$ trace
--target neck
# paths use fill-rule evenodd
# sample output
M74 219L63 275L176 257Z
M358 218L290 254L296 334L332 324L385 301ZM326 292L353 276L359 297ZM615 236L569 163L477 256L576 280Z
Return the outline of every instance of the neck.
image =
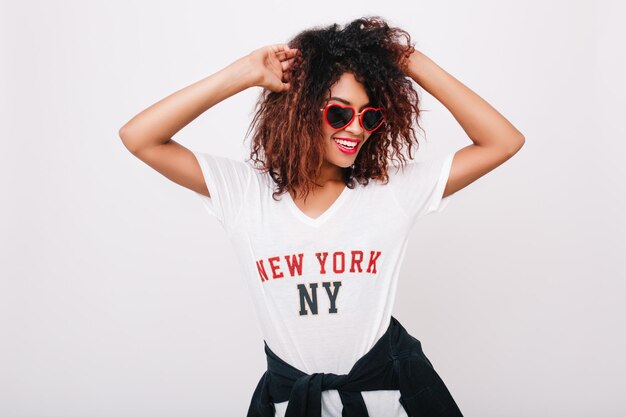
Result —
M321 172L316 181L319 184L324 185L328 182L343 182L342 172L342 168L326 161L325 160L323 166L322 164Z

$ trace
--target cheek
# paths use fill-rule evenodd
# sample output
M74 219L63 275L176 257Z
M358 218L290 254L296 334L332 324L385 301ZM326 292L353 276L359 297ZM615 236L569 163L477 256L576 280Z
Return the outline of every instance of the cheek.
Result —
M330 128L331 127L325 126L324 126L322 130L323 134L325 138L330 138L334 135L335 131Z
M334 146L334 142L332 138L335 132L329 129L324 129L323 132L323 146L328 149Z

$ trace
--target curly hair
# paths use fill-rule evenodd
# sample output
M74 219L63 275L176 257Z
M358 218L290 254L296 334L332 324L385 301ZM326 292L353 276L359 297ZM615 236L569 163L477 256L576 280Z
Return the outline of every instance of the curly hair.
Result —
M352 167L342 168L342 177L347 187L354 188L356 181L367 186L370 178L388 182L388 160L397 157L402 164L406 162L402 149L407 146L410 159L412 144L419 148L412 121L423 131L419 123L419 97L410 79L403 70L414 48L409 34L400 28L390 27L380 16L358 18L341 29L337 23L326 27L316 27L300 32L288 42L288 47L299 49L290 69L290 89L279 93L264 89L257 100L254 117L246 135L255 127L249 159L262 166L256 168L270 175L279 188L273 194L273 198L291 189L296 193L296 188L302 190L305 197L316 184L313 179L318 177L324 160L322 121L319 109L323 107L326 93L344 72L351 72L364 87L372 105L385 107L386 122L368 138L360 150Z

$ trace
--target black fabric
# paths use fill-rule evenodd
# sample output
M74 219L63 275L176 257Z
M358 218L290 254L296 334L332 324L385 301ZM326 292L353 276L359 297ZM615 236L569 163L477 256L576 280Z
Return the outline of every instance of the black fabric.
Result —
M268 368L261 378L253 394L247 417L275 417L274 403L289 401L286 411L285 417L321 417L321 392L325 390L338 390L343 406L342 417L368 417L368 412L360 391L387 390L400 390L400 402L409 417L462 417L461 412L447 388L424 354L419 340L411 336L392 315L388 329L369 351L356 362L348 374L319 373L307 374L290 365L277 356L264 341Z

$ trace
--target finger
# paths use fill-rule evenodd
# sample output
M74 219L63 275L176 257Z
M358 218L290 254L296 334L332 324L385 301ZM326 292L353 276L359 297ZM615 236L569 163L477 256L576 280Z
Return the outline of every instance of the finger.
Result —
M274 44L276 45L272 45L267 48L271 51L270 54L276 56L280 61L283 54L283 48L281 44Z
M292 58L296 56L299 50L298 48L289 48L285 51L285 55L289 58Z
M296 48L291 48L293 49L289 49L286 53L287 57L292 58L296 57L297 54L299 50Z
M281 67L283 72L289 69L292 65L294 61L294 58L290 58L284 61L281 61Z
M296 56L298 49L296 48L290 48L288 45L285 44L281 45L274 45L277 47L273 50L281 61L283 60L292 58Z
M272 46L272 50L277 54L284 54L291 49L289 47L287 44L276 44Z

